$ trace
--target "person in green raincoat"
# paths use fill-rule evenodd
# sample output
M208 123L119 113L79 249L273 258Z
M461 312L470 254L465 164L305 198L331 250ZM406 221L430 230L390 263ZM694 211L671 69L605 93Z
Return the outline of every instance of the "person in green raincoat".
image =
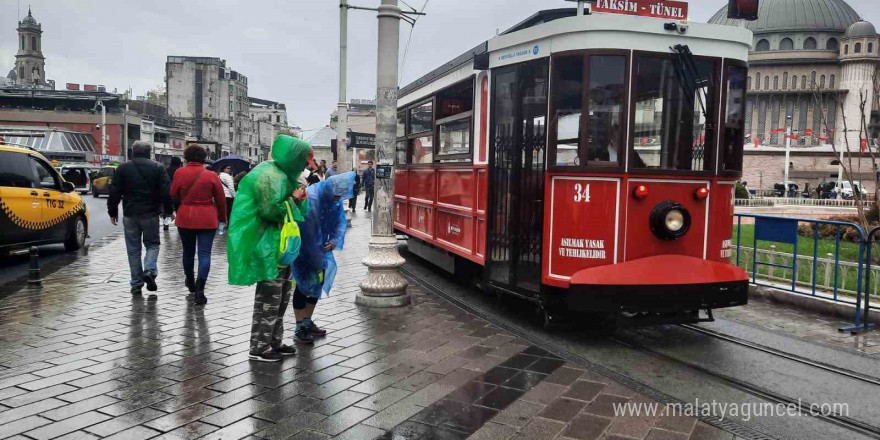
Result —
M228 275L230 285L246 286L256 284L255 298L249 357L253 360L274 362L295 353L295 348L281 344L283 332L283 316L291 297L290 266L280 267L278 261L282 227L290 205L294 221L301 221L309 210L305 192L296 181L308 163L313 163L313 151L309 143L287 135L279 135L273 143L270 154L271 160L263 162L246 175L240 183L230 221L227 241Z

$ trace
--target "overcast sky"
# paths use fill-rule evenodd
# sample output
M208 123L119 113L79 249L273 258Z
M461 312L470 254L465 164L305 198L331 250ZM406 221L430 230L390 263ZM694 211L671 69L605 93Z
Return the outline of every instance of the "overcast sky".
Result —
M326 126L338 100L338 0L63 0L0 0L0 71L4 76L13 66L17 48L16 13L20 4L20 17L26 16L28 4L44 32L42 43L47 75L61 89L66 82L102 84L121 93L130 87L137 96L163 82L165 61L168 54L226 58L228 66L247 76L250 96L283 102L287 105L290 122L308 130ZM504 30L540 10L574 5L564 0L428 0L425 17L420 18L413 32L401 79L402 86L493 36L496 29ZM377 21L374 11L349 11L349 48L348 99L375 97L376 34ZM727 0L691 0L690 20L704 21L725 4ZM848 0L849 4L868 20L880 25L880 8L877 0ZM401 24L401 53L406 45L411 26ZM376 7L380 0L349 0L352 5ZM426 0L405 0L420 10Z

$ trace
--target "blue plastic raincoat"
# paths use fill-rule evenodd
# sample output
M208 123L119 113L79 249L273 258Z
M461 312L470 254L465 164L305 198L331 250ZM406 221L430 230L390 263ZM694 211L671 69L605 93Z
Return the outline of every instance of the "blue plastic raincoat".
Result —
M307 188L309 211L303 222L299 222L302 244L299 255L293 264L292 275L299 291L312 298L320 298L322 290L329 295L337 270L337 265L332 251L325 251L323 246L327 243L333 244L335 249L342 249L347 226L343 206L344 201L353 197L353 188L356 172L347 172L333 176L322 182L313 185Z

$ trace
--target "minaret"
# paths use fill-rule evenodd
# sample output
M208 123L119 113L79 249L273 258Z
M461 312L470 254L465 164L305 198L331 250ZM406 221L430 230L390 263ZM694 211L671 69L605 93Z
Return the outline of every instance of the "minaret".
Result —
M34 84L41 85L46 85L45 62L41 49L41 34L42 36L41 24L37 23L33 16L29 6L28 15L23 20L18 23L18 52L16 56L16 60L15 67L17 75L17 84L22 85L30 85Z
M841 72L840 88L849 92L843 97L844 103L844 111L837 114L837 128L843 130L843 120L845 116L848 130L847 136L851 151L859 151L860 145L860 91L866 95L867 104L865 110L867 123L870 123L870 118L874 102L877 76L880 71L880 37L871 23L861 20L849 26L840 48ZM836 141L842 144L843 139L837 135Z

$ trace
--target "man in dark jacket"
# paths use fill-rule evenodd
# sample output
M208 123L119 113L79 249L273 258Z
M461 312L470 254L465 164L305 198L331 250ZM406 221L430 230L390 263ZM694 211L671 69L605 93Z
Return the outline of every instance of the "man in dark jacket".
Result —
M123 206L123 224L131 277L131 294L140 295L145 284L150 292L158 290L155 280L158 274L157 262L160 244L159 225L160 212L173 212L169 197L170 183L166 169L161 164L150 160L150 143L139 141L132 146L132 159L116 169L110 185L110 193L108 201L108 213L113 225L118 225L118 206L121 199ZM147 249L141 264L141 244Z
M367 168L362 172L361 182L365 190L365 204L364 209L370 212L372 208L374 195L375 175L375 171L373 168L374 162L369 160Z

